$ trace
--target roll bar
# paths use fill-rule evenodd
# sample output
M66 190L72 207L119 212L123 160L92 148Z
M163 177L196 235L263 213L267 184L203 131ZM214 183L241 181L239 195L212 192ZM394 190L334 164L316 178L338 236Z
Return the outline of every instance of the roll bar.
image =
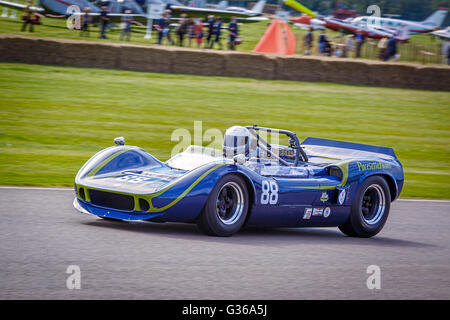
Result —
M272 146L260 136L258 134L256 131L264 131L269 133L274 132L288 136L290 138L289 143L291 148L295 149L295 157L294 166L297 166L300 161L300 154L303 162L308 162L308 158L306 154L302 148L296 134L290 131L286 130L275 129L262 127L258 127L256 124L252 126L245 126L254 135L255 135L258 140L263 142L267 146L266 151L278 158L283 164L287 165L287 162L280 158L275 154L271 150Z

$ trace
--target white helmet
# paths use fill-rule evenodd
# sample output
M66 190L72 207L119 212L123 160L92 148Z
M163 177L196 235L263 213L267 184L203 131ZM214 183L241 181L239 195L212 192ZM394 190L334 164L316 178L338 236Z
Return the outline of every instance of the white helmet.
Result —
M242 154L246 156L246 157L250 157L252 153L251 146L251 135L250 131L246 128L241 126L233 126L227 130L224 137L223 146L223 150L225 158L232 158L236 155Z

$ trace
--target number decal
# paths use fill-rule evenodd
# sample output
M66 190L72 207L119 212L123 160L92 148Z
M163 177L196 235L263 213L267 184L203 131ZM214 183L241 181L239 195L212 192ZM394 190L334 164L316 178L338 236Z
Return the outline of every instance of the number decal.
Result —
M270 188L271 194L269 199L269 203L273 205L277 204L278 200L278 189L279 191L278 185L276 182L272 181L270 183Z
M124 176L117 178L117 180L132 183L137 183L135 184L142 182L146 180L146 177L139 176L135 175L126 175L128 176Z
M265 205L268 204L272 205L276 205L278 201L278 193L279 189L278 184L274 181L263 180L262 183L261 204Z

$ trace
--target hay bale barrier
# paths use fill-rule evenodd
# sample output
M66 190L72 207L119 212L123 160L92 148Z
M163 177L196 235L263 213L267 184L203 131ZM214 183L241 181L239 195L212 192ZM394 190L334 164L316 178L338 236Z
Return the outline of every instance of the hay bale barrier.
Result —
M238 52L190 49L186 48L104 43L89 41L31 37L3 34L0 38L0 62L16 62L32 64L58 65L105 68L151 72L243 77L262 79L316 82L328 82L346 84L358 84L372 86L429 90L450 91L450 66L429 66L407 63L397 63L350 59L319 57L285 56Z

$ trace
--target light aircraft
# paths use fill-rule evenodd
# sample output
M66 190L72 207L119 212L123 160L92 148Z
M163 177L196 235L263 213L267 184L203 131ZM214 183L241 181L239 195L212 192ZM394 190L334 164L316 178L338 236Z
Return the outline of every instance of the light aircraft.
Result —
M249 10L245 8L233 6L226 6L225 10L234 12L246 14L250 16L261 16L263 12L266 2L266 0L260 0L255 4L251 10Z
M439 29L444 21L448 13L448 8L440 8L424 21L418 22L406 20L383 17L364 16L355 18L353 20L354 23L364 23L368 25L395 30L400 30L404 28L411 34L421 33L425 33L435 31Z
M233 16L237 18L238 22L242 23L263 21L269 19L256 12L250 13L242 13L224 10L197 8L170 4L178 2L171 0L149 0L148 3L152 4L167 5L168 10L170 10L175 21L183 12L192 18L201 17L206 17L209 15L221 16L223 21L227 21ZM99 19L101 10L98 6L86 0L39 0L39 6L30 6L33 11L44 16L55 18L66 18L73 14L78 14L68 10L70 6L74 5L82 9L88 7L91 9L89 15L93 18L94 22ZM25 10L26 5L8 1L0 0L0 6L18 10ZM144 24L148 21L146 13L134 13L130 15L134 21ZM109 13L110 22L120 22L124 14L122 13ZM119 2L118 0L110 1L111 2Z
M325 28L325 23L324 21L319 19L313 18L307 15L301 15L303 16L291 18L290 21L293 25L302 29L304 29L308 30L312 28L314 30L324 30Z
M284 0L284 4L310 17L309 22L314 29L314 25L318 26L322 26L335 31L340 31L346 33L354 33L352 34L360 33L367 37L375 39L380 39L386 37L394 37L398 40L405 41L409 39L409 34L406 33L388 29L375 27L362 22L355 22L352 20L342 20L331 17L324 17L318 15L295 0ZM303 20L304 25L308 23L308 18L303 17L297 18L293 18L297 20L291 20L292 23L298 23Z
M243 8L235 7L228 7L221 9L223 5L216 7L216 9L202 8L198 8L179 5L168 5L168 9L171 10L172 14L176 16L186 13L190 17L196 18L197 17L206 17L210 15L219 16L227 20L233 16L240 22L251 22L266 21L269 19L262 16L262 12L265 6L266 0L260 0L254 7L251 11Z

